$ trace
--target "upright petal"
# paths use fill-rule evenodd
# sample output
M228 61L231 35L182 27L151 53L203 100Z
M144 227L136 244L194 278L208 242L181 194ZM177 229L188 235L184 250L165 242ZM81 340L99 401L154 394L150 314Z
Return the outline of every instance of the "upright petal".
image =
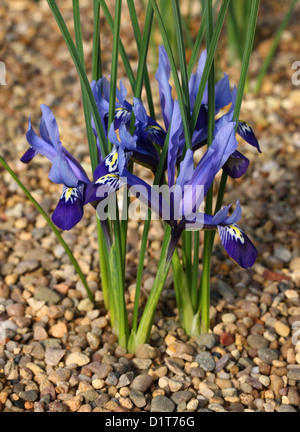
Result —
M155 77L158 82L159 86L159 90L161 107L166 130L168 130L171 120L173 109L172 88L169 83L171 69L168 57L165 49L162 45L159 48L159 65Z
M175 182L175 174L176 164L178 159L181 155L183 150L184 144L184 133L181 114L178 101L176 100L174 103L174 107L172 117L170 129L167 164L168 170L168 181L169 187L173 186Z

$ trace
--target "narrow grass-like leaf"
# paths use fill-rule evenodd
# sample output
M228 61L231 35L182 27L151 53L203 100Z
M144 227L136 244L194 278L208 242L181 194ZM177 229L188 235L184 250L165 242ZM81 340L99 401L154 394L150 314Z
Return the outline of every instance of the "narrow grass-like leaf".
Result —
M210 271L212 232L206 230L204 238L203 266L201 284L201 321L203 331L208 331L209 327L210 290ZM212 143L214 134L215 120L215 89L214 66L214 61L208 77L208 135L207 142L208 148ZM205 4L207 13L207 24L206 28L207 32L207 49L209 50L213 33L213 24L214 26L212 4L211 0L205 0ZM205 208L205 212L210 215L212 214L213 192L213 184L206 195Z
M185 142L186 148L192 148L190 128L189 127L185 106L183 93L176 66L173 53L171 46L164 23L164 19L163 19L158 7L156 0L151 0L152 5L159 27L163 40L164 46L166 50L168 56L176 90L182 118L183 125L185 137Z
M195 129L198 117L200 110L203 97L210 70L213 62L219 38L223 25L226 14L230 0L223 0L220 9L216 22L213 34L211 39L210 46L207 54L207 58L203 72L201 80L197 94L191 119L190 124L191 135Z
M188 66L188 78L190 79L191 76L193 71L194 66L197 60L199 55L199 51L204 37L206 24L206 11L205 9L202 15L200 27L194 44L190 60Z
M141 48L141 39L142 39L137 16L136 10L134 4L134 0L127 0L128 7L135 36L138 51L140 54ZM144 81L147 97L149 112L152 119L155 120L156 116L155 113L153 100L152 95L151 85L149 75L147 68L146 66L145 68L144 77ZM150 33L150 38L151 36L151 31Z
M93 0L93 14L94 20L93 35L93 39L92 62L92 79L99 80L102 75L101 49L100 36L100 5L98 0Z
M120 46L119 48L121 57L126 71L127 77L129 80L132 90L133 91L134 91L135 85L135 78L125 49L123 44L121 40L120 42ZM111 15L106 3L105 0L98 0L101 6L101 7L106 19L112 33L114 33L114 22Z
M61 31L63 37L67 46L76 68L81 82L85 92L90 105L91 112L93 116L97 132L99 139L101 150L104 156L108 154L107 141L100 116L97 107L90 85L76 48L62 16L56 4L55 0L47 0L48 5L52 12Z

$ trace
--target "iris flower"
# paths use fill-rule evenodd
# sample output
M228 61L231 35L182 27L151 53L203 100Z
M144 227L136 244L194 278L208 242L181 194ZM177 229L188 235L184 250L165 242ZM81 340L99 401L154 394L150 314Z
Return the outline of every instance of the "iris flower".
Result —
M160 193L144 181L127 170L125 164L121 164L122 168L119 174L126 179L127 186L143 203L147 205L172 227L173 246L178 240L183 230L218 229L219 234L223 245L228 254L243 268L249 268L254 264L257 254L255 247L245 233L236 223L241 218L241 209L239 203L231 216L228 215L230 206L224 207L213 217L197 211L213 182L216 175L226 162L231 154L236 150L237 142L235 135L235 122L229 122L221 127L215 136L211 146L207 150L198 165L194 169L193 151L188 149L180 165L178 174L175 183L177 158L182 149L178 148L179 139L182 129L182 122L178 103L175 101L172 114L168 153L167 169L168 173L168 186L170 190L178 187L179 193L175 190L174 195L170 195L170 200L166 201ZM118 153L120 159L125 156L122 150ZM198 192L202 186L203 194Z
M80 164L63 146L60 140L58 126L54 116L50 108L45 105L41 105L42 115L39 128L40 136L33 130L30 118L26 135L27 140L30 146L21 159L22 162L27 163L31 161L36 154L40 154L46 157L52 163L52 167L49 174L49 178L52 182L63 185L63 191L52 217L54 223L63 230L69 230L79 222L83 216L83 210L85 191L86 186L90 183L88 176Z
M138 98L134 98L134 102L132 106L126 99L127 91L121 79L120 84L120 89L116 88L116 99L114 125L115 130L118 130L122 123L129 130L133 111L136 117L135 120L136 134L138 138L138 151L140 155L147 155L151 160L156 152L155 159L159 159L154 146L155 144L161 147L165 141L166 133L162 127L155 121L151 117L147 115L142 103ZM107 79L104 77L98 81L92 80L91 87L105 131L108 133L110 125L108 125L110 84ZM136 157L136 161L145 165L145 159ZM92 124L95 136L98 140L94 125L92 119ZM157 162L150 166L151 169L154 169Z
M172 95L172 88L169 83L171 70L169 60L165 48L160 45L159 54L159 65L155 76L158 82L161 106L164 121L166 128L168 128L172 118L174 106L174 101ZM215 116L219 113L221 109L230 104L231 106L229 111L216 120L215 134L219 131L224 124L234 120L233 116L237 92L235 87L231 93L230 88L228 75L224 74L224 77L215 84ZM206 85L195 129L192 138L192 147L194 151L206 144L207 138L207 119L208 87ZM249 160L241 153L236 149L222 169L233 178L241 177L246 171L249 165ZM191 114L193 110L207 57L207 53L205 49L200 56L196 73L191 75L189 82L189 95ZM248 143L256 148L261 153L259 145L252 128L247 122L239 121L237 128L237 133Z

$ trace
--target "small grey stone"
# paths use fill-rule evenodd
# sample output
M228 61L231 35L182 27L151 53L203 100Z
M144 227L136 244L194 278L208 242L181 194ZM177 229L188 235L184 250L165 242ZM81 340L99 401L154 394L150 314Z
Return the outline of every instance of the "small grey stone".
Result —
M279 354L277 350L269 348L260 348L257 353L259 358L266 363L271 364L272 364L273 360L277 360L279 358Z
M21 275L25 273L34 271L35 270L39 267L39 263L38 261L33 259L28 259L30 260L25 260L20 262L17 266L14 271L16 274Z
M201 346L205 346L206 348L211 349L216 345L217 341L217 339L215 335L211 333L204 333L196 337L195 341L197 345Z
M112 372L108 374L106 379L105 381L106 385L111 386L116 386L118 383L118 378L114 372Z
M230 303L231 302L233 302L236 294L232 287L225 282L221 280L218 280L217 289L218 293L227 301Z
M150 359L144 359L134 358L132 361L132 363L136 368L140 370L144 370L148 369L151 365L152 364L152 360Z
M225 388L221 390L222 396L225 397L235 397L237 394L237 390L236 388L228 387L229 388Z
M288 370L287 375L288 379L294 380L296 381L300 381L300 368L294 368L296 369L292 369Z
M26 401L28 401L33 402L37 400L39 395L37 390L28 390L27 391L23 391L19 393L20 398Z
M279 406L277 412L297 412L297 410L293 407L290 405L286 405L288 404Z
M65 349L52 348L48 348L47 346L45 354L45 360L46 364L50 366L54 366L58 365L58 364L63 357L65 355L66 351Z
M130 398L136 407L141 408L143 408L146 404L146 399L143 393L142 392L137 390L131 389L129 395Z
M93 402L96 406L101 407L107 403L110 399L110 398L108 394L103 392L99 395L98 396Z
M195 360L204 371L210 371L214 370L215 366L215 363L212 355L208 352L205 351L198 354L197 355L195 359Z
M125 387L129 385L130 385L133 380L134 376L134 373L130 371L125 373L120 376L119 381L117 385L117 388Z
M238 361L238 365L239 365L245 368L252 367L254 366L254 364L253 360L247 357L241 357Z
M250 334L247 338L247 342L250 347L254 349L266 348L269 344L269 341L264 338L264 337L258 334Z
M193 393L189 391L187 391L181 390L183 391L178 391L172 394L171 399L176 405L179 405L183 403L187 404L193 396Z
M58 303L61 299L58 293L53 290L46 287L41 286L37 286L35 290L34 297L36 300L40 300L44 301L49 304L54 304Z
M153 379L150 375L146 374L142 374L135 377L130 386L130 389L139 391L143 393L144 393L148 390L151 385L153 381Z
M113 370L112 366L110 364L102 363L99 368L98 367L97 374L98 378L103 379L107 378L108 376Z
M221 371L226 365L230 358L230 354L228 353L227 353L218 360L217 361L215 367L215 373L217 373Z
M90 390L83 392L79 393L80 395L84 397L86 403L90 402L94 402L98 397L99 396L96 390Z
M162 395L158 395L152 399L150 412L174 412L175 408L175 406L174 402L167 397Z
M292 257L292 253L285 247L280 245L281 246L276 247L274 253L275 258L285 263L287 263L291 261Z

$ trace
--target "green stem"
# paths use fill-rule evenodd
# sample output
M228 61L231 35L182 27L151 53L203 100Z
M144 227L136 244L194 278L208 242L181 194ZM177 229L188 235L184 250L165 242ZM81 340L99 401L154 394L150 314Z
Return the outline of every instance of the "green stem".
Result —
M212 235L211 231L206 231L204 241L203 266L201 284L201 331L208 331L209 327L210 292L210 273L211 247ZM208 134L207 143L208 147L212 144L214 132L215 120L215 90L214 67L214 63L213 61L208 80ZM209 50L213 33L213 17L212 4L211 0L206 0L205 4L207 12L207 49ZM207 194L205 212L210 215L212 214L213 191L213 187L212 185Z
M39 212L42 215L64 249L74 267L86 290L88 296L91 301L94 301L93 296L89 288L85 278L80 267L71 250L64 240L60 233L51 219L48 215L38 203L31 194L25 186L1 156L0 157L0 162L3 166L9 173L23 191L27 197Z
M161 254L157 272L154 283L149 296L136 333L132 331L129 339L128 346L129 352L135 352L135 350L138 345L146 343L150 335L152 325L158 302L160 298L170 267L177 241L171 235L171 229L169 225L167 225L161 250Z

